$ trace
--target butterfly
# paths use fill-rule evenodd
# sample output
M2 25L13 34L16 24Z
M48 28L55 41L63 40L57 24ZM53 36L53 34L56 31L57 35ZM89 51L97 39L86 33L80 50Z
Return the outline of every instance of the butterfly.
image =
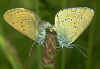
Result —
M94 13L93 9L91 9L87 7L79 7L75 8L70 8L61 10L56 14L55 19L55 25L53 27L54 30L57 34L57 39L59 43L59 44L62 48L65 47L70 48L72 43L76 40L78 39L78 38L87 27L89 26L94 15ZM14 8L16 9L7 10L9 11L5 12L4 17L5 21L14 28L20 32L33 40L34 40L39 44L43 44L46 36L46 28L50 27L51 26L50 23L42 21L35 13L27 9L21 8Z
M78 38L87 27L89 26L94 15L94 10L87 7L78 7L74 8L70 8L61 10L56 14L55 19L54 31L57 33L57 39L59 43L62 48L65 47L69 48L73 48L71 45L74 41L78 39Z

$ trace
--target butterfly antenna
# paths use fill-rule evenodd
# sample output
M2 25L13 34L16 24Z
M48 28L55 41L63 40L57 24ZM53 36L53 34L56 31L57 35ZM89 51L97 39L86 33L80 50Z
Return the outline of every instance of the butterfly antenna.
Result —
M29 56L32 56L32 50L34 49L32 48L36 46L36 42L33 42L32 47L31 47L29 52Z
M72 46L79 50L82 55L87 58L88 58L88 56L86 51L82 46L81 48L78 44L76 45Z

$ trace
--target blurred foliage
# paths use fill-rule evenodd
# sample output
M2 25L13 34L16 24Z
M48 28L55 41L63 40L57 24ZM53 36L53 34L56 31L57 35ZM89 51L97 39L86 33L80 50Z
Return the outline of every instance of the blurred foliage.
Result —
M41 59L42 54L41 49L39 49L33 48L33 54L30 58L28 55L30 49L32 45L33 41L24 36L20 33L7 24L4 20L3 17L4 12L9 9L14 8L25 8L33 10L34 12L40 16L42 20L44 20L48 21L53 24L54 24L54 21L55 15L60 9L74 7L86 7L93 8L95 11L95 15L92 22L91 26L85 31L75 43L76 43L85 48L87 48L86 49L88 53L88 59L83 56L78 50L74 49L60 49L57 54L56 64L55 69L100 69L100 49L100 30L100 25L98 21L96 21L96 0L0 0L0 69L35 69L40 69L39 64L40 66L40 62L39 59ZM98 16L97 18L99 18ZM38 52L39 51L41 52Z

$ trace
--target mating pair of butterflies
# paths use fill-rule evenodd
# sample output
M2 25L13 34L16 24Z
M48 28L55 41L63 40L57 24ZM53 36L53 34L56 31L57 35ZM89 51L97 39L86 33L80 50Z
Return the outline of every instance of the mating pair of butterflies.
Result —
M46 30L48 27L52 27L57 34L57 39L59 43L60 46L63 47L70 47L70 43L71 45L80 35L89 25L94 15L94 13L93 9L91 9L87 7L78 7L76 8L70 8L61 10L56 14L55 18L55 22L54 26L51 26L49 22L42 21L35 13L27 9L21 8L17 8L9 10L5 12L4 17L5 21L9 24L14 28L20 32L33 40L35 40L37 43L42 45L45 41L46 35Z

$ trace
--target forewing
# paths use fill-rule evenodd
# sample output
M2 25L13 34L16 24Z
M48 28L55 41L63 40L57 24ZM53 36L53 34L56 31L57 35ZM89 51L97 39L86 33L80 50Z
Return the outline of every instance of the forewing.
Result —
M35 40L38 34L38 26L39 28L38 23L39 19L34 13L29 10L22 8L15 8L17 9L12 9L5 12L4 17L5 21L18 31L25 35L33 40Z
M83 31L87 28L90 23L91 19L92 20L94 13L95 12L91 9L86 7L81 7L77 8L71 8L62 10L59 12L57 14L55 18L55 26L57 34L61 36L64 36L67 42L71 43L75 41Z

